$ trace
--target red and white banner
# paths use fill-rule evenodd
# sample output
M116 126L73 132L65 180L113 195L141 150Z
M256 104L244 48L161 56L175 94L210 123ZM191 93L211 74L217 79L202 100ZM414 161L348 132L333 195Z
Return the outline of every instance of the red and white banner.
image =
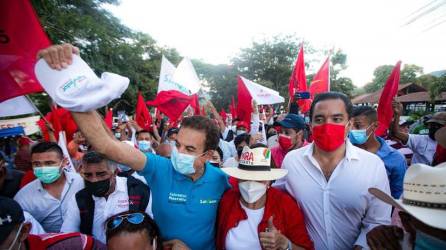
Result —
M250 94L252 98L256 101L258 105L266 105L273 104L282 103L286 100L285 99L279 95L279 92L266 87L249 80L241 76L239 76L239 80L241 80L246 87ZM240 104L240 100L239 98L239 102Z
M20 96L7 100L0 103L0 117L15 116L34 113L38 112L29 100L24 96Z

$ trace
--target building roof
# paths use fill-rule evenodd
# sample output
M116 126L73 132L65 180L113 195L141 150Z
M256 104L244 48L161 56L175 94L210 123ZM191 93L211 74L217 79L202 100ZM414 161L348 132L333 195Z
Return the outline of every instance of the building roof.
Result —
M425 102L429 102L431 101L430 97L429 92L423 91L425 92L418 92L412 93L405 95L397 97L396 100L402 103L410 103ZM439 96L437 96L435 100L438 101L446 101L446 92L442 92Z
M360 95L352 99L352 104L370 103L374 104L379 102L379 99L383 90L383 89L378 90L378 91L371 93ZM427 91L426 90L425 88L419 85L412 83L408 83L406 84L400 84L398 87L398 91L397 96L400 96L412 93L423 92Z

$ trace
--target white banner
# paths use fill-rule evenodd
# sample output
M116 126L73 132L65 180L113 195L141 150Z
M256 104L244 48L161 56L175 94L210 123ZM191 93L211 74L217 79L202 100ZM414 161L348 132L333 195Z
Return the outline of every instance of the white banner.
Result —
M26 114L34 113L37 112L34 107L30 102L25 96L19 96L14 98L13 98L0 103L0 117L15 116Z
M253 82L241 76L240 76L245 85L250 93L252 98L256 101L258 105L266 105L273 104L282 103L286 100L285 99L279 95L279 92Z
M0 128L7 127L13 127L20 126L24 127L25 133L26 135L30 135L36 133L40 131L40 129L36 123L40 120L40 116L33 116L29 117L21 118L14 119L0 120Z
M158 89L158 93L161 91L176 90L188 95L194 94L198 92L201 86L201 83L190 60L188 58L184 58L180 63L177 68L166 58L163 56L162 58Z

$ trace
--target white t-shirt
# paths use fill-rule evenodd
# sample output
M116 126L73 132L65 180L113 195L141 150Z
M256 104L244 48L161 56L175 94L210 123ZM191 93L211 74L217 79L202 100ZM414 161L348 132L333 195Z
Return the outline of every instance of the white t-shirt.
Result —
M260 209L254 210L248 208L241 204L241 206L245 211L247 215L248 219L239 222L237 227L233 228L229 230L226 236L225 243L226 249L229 250L235 249L238 250L250 250L261 249L258 233L258 226L262 219L264 214L264 207Z
M224 168L229 167L233 167L231 168L238 167L238 161L233 157L232 157L230 158L225 161L224 162L222 167Z
M413 155L411 164L420 163L428 165L431 165L435 152L436 152L437 142L433 140L427 135L423 135L409 134L407 145L413 152Z

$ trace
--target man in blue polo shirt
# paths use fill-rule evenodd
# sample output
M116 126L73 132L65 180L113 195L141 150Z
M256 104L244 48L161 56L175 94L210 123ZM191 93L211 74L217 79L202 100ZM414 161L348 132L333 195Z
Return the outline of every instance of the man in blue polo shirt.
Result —
M367 106L356 106L353 111L353 127L349 134L350 141L356 146L375 154L380 157L383 162L384 162L389 180L390 188L392 197L397 199L401 196L403 189L403 181L407 166L404 156L398 151L390 147L381 137L375 136L375 131L378 126L377 113L373 107Z

